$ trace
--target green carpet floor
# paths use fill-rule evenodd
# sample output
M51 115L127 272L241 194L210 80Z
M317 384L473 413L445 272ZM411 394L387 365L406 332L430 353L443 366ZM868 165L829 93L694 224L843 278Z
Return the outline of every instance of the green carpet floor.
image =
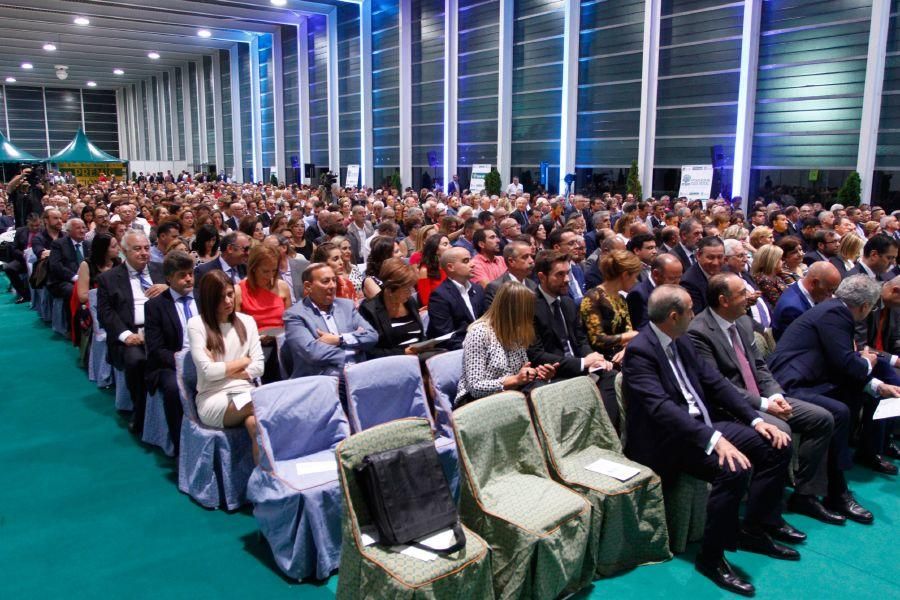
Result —
M12 305L12 295L0 295L0 360L6 375L0 389L0 598L192 598L334 598L337 576L322 584L300 584L287 581L276 568L249 510L233 514L203 509L177 490L173 461L135 441L114 409L112 393L98 390L75 364L75 349L51 332L26 305ZM851 472L852 486L860 502L876 514L876 525L827 526L798 515L787 515L788 521L809 534L809 541L799 547L803 557L799 563L786 563L746 553L729 555L735 565L750 574L761 598L817 599L832 598L900 598L898 535L899 481L860 470ZM729 596L693 571L690 553L665 564L643 567L611 579L598 581L579 598L717 598Z

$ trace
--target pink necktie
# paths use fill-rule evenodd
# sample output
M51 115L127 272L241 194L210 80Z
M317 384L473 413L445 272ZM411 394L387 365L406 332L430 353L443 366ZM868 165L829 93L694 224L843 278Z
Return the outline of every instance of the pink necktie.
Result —
M759 389L756 382L741 341L736 326L732 325L729 329L731 336L732 343L741 373L747 392L754 396L760 396Z

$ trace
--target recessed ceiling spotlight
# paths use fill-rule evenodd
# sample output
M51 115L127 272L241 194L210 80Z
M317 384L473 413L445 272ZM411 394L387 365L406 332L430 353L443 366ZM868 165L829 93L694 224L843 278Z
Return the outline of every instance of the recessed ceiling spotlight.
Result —
M86 84L89 87L96 87L97 85L97 83L93 81L87 81Z
M8 83L15 83L16 81L17 80L13 77L6 77L5 81Z
M33 64L26 62L21 64L21 68L26 70L30 70L33 69Z
M47 43L42 46L45 51L52 52L57 50L57 48L54 44L50 43Z
M202 29L198 30L197 35L202 38L210 38L212 34L208 29Z
M287 4L287 0L271 0L271 4L277 6L284 6Z
M116 75L123 75L125 74L124 70L117 68L118 69L114 69L113 72Z
M88 18L84 17L77 17L73 20L75 24L81 26L86 26L90 24L90 20Z
M149 52L147 56L151 59L156 60L160 58L160 55L156 52Z

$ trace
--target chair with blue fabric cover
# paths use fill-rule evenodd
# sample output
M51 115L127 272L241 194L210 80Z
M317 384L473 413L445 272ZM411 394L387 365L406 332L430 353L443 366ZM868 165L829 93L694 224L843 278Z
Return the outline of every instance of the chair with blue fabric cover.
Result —
M190 496L201 505L213 509L223 507L228 510L235 510L247 502L247 483L254 468L250 437L244 427L237 427L220 429L205 426L200 421L195 404L197 380L196 367L188 350L182 350L175 355L177 380L184 414L182 422L178 470L179 490Z
M143 442L160 448L166 456L172 457L175 455L174 448L165 416L162 392L158 391L153 394L147 393L145 414L142 437Z
M311 577L324 580L339 566L341 549L341 495L334 449L351 431L340 402L337 377L311 376L298 379L268 384L252 391L254 412L257 419L260 445L260 463L254 470L248 485L247 496L254 506L254 514L280 568L289 577L299 580Z
M464 523L485 539L491 547L494 591L498 598L555 598L566 593L572 593L589 584L594 572L592 545L592 505L584 496L552 480L533 429L525 396L518 392L502 392L465 405L454 412L454 422L461 473L460 512Z
M289 352L284 352L283 349L285 343L286 337L283 332L276 337L276 350L279 369L280 374L283 381L289 380L293 369L292 364L292 358Z
M89 306L92 322L92 334L88 365L88 374L89 380L96 383L97 387L102 388L108 387L113 384L113 377L112 368L107 359L106 333L100 325L97 313L97 290L92 288L89 292Z
M593 505L596 576L606 576L641 565L670 559L661 480L652 470L625 458L616 432L605 410L596 384L589 377L577 377L533 389L531 396L536 428L554 479L587 497ZM638 474L624 482L584 468L600 458L640 469Z
M58 334L64 337L69 337L69 332L67 326L67 320L65 313L66 310L68 310L67 301L61 298L52 297L51 304L51 322L53 331Z
M483 539L464 526L467 544L461 550L445 556L440 554L433 561L423 561L377 544L365 545L361 530L372 526L371 518L355 476L355 470L367 455L422 442L433 439L430 421L419 418L397 420L373 427L346 439L337 446L343 504L342 521L343 544L338 583L337 597L342 600L355 600L359 598L424 599L492 599L491 564L489 548Z
M348 411L351 425L354 431L359 432L375 425L402 418L417 417L425 418L434 425L424 388L424 384L419 359L415 356L400 355L385 357L351 365L345 367L345 375ZM454 439L440 434L436 440L436 447L454 496L458 493L459 472Z
M679 554L685 551L687 543L702 540L706 517L706 509L709 492L709 484L685 474L680 474L663 481L663 490L669 546L672 553ZM618 373L615 379L615 389L621 420L621 444L625 446L625 419L626 409L622 392L622 374Z
M115 406L116 410L129 412L134 410L133 403L127 385L124 371L117 368L112 368L115 387Z
M37 310L42 320L46 323L51 323L52 319L52 297L46 287L33 291L37 293L38 301Z
M436 425L442 436L453 437L453 402L456 396L462 372L462 349L438 354L426 360L426 365L429 375L430 386L434 403Z

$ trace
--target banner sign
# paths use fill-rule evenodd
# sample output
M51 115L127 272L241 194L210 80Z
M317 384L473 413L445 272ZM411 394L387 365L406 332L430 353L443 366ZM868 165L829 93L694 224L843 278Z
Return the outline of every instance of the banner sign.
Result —
M473 164L470 186L470 191L475 194L479 194L485 189L484 181L485 177L491 170L491 164Z
M701 200L705 202L710 196L713 180L714 168L710 165L688 165L682 166L681 181L678 196L687 198L688 201L695 200Z
M346 178L345 183L345 187L350 188L357 188L359 185L360 169L360 165L356 164L351 164L347 166Z
M123 162L121 163L58 163L57 168L62 173L72 172L79 184L89 184L96 183L99 179L100 174L104 173L108 179L115 175L120 180L127 179L127 164Z

